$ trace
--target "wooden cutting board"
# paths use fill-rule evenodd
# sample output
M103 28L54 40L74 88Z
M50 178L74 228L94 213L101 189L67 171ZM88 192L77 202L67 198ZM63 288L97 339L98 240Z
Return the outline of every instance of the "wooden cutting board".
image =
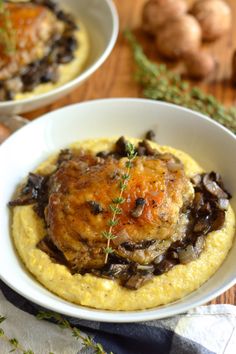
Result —
M154 46L151 40L144 36L140 30L141 9L146 0L114 0L117 7L120 18L120 34L115 48L105 64L87 81L80 87L64 98L48 106L33 112L23 115L29 119L33 119L47 112L69 104L100 98L119 97L142 97L141 90L133 79L134 66L131 52L122 34L123 30L128 27L135 30L145 48L146 53L153 59L157 59L157 54ZM231 60L234 49L236 49L236 0L227 0L232 9L234 17L231 31L226 35L216 42L206 46L209 51L214 55L218 63L216 71L208 81L197 84L206 91L214 95L220 100L228 105L236 105L236 92L230 81L231 71ZM222 295L210 303L225 303L236 304L236 287L233 287ZM190 5L194 0L187 0Z

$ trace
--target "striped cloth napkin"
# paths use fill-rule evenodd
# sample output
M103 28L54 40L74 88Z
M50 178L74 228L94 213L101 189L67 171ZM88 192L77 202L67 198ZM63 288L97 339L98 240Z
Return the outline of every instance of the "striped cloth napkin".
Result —
M123 324L109 323L103 323L67 318L72 325L77 327L85 334L92 336L94 341L101 344L107 353L124 354L236 354L236 308L232 305L211 305L198 307L184 314L161 320L147 322ZM9 337L19 339L23 347L32 349L35 354L46 354L51 352L55 354L89 354L96 353L93 349L84 348L82 342L73 338L70 330L60 328L56 324L36 319L35 315L43 309L17 294L0 281L0 314L8 318L0 326ZM0 354L10 353L11 346L0 339Z

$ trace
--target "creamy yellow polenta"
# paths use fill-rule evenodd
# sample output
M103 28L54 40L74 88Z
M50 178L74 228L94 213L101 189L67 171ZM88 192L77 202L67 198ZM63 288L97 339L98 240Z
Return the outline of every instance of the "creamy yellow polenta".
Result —
M75 57L70 63L61 65L59 67L59 80L55 83L47 83L41 84L36 87L30 92L23 93L19 93L15 95L15 100L18 100L30 98L36 95L42 94L52 90L63 85L68 82L74 79L81 73L85 66L89 56L90 46L89 36L87 31L85 27L81 21L77 24L79 25L79 30L77 30L75 36L79 44L75 52Z
M137 290L129 290L120 286L116 281L96 277L90 274L83 275L77 274L72 275L65 266L53 263L48 255L40 250L36 247L37 243L45 236L45 231L43 223L37 216L31 206L20 206L14 208L13 213L12 234L16 248L27 269L48 289L59 296L71 302L99 309L118 310L135 310L151 308L160 305L169 303L181 298L198 288L213 275L222 263L231 247L233 241L235 230L235 218L234 213L231 207L228 209L224 226L221 230L212 232L207 236L205 248L201 255L197 260L185 265L177 265L168 272L162 275L154 277L153 279ZM191 176L203 172L202 168L187 154L181 151L165 146L158 146L152 142L152 145L157 147L160 151L173 153L183 162L187 176ZM87 141L72 145L75 147L84 148L96 152L110 149L114 143L114 139L98 139L100 140ZM51 172L55 167L53 163L56 159L52 157L38 167L37 172ZM137 139L128 139L135 143Z

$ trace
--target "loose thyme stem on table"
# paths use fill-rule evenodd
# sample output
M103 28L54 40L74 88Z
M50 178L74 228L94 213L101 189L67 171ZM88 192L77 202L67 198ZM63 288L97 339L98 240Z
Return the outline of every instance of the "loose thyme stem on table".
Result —
M59 314L51 312L46 312L40 311L36 317L40 320L44 319L48 320L51 319L55 321L60 327L66 329L70 329L72 333L72 336L78 340L81 340L84 347L93 349L95 354L107 354L103 347L100 343L95 343L91 337L89 336L84 336L78 328L74 327L65 319ZM110 354L114 354L111 351Z
M107 354L102 345L99 343L94 342L92 338L88 336L83 335L78 328L74 327L65 319L59 314L51 312L42 312L42 311L38 313L37 318L40 320L46 319L45 320L53 319L60 328L67 329L71 330L72 336L76 339L82 341L82 345L86 348L90 348L94 350L94 354ZM5 334L4 330L0 327L0 340L3 340L9 344L12 348L11 352L26 354L38 354L30 350L26 350L20 343L16 338L11 338ZM0 315L0 324L8 319L5 317ZM54 354L52 351L47 354ZM111 351L110 354L114 354Z
M132 166L132 162L136 156L135 148L132 144L128 142L126 147L127 153L127 157L128 161L126 163L126 170L124 174L122 174L121 179L119 183L119 186L120 192L118 197L112 200L112 204L110 204L110 208L112 212L113 213L111 218L108 222L109 230L107 231L103 231L102 234L107 240L107 245L105 249L104 248L105 256L105 264L107 263L109 254L113 253L114 252L112 248L113 247L110 247L111 240L115 239L116 237L117 236L113 234L113 227L117 225L119 221L120 220L115 217L118 215L122 213L122 211L120 207L119 209L119 205L125 202L125 198L123 198L123 193L124 191L127 187L128 182L130 178L130 171Z
M136 72L135 77L138 83L140 83L143 88L143 93L146 98L163 101L179 105L199 112L205 114L226 127L236 134L236 107L226 107L222 104L213 96L205 93L197 87L190 88L188 82L183 80L180 76L170 70L163 64L157 64L149 60L143 51L143 49L136 39L132 32L130 30L126 30L124 34L132 48L133 54L137 69Z
M17 352L25 354L33 354L35 353L31 350L27 350L23 348L23 347L16 338L11 338L5 334L4 330L1 327L0 330L0 340L4 340L4 341L9 343L9 344L12 348L13 349L9 351L12 352ZM4 322L6 319L6 317L0 315L0 324Z

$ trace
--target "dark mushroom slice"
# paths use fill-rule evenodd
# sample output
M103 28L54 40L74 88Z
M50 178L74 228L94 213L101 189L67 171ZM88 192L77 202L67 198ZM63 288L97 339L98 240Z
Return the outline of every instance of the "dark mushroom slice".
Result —
M72 151L69 149L65 149L61 150L57 160L57 164L59 165L63 162L71 160L73 155Z
M138 143L137 152L138 155L141 156L151 156L158 155L158 151L156 149L152 148L148 141L146 139Z
M56 57L57 63L62 64L66 64L70 62L74 59L74 52L78 45L76 39L72 36L64 36L57 42L57 46L55 49L56 53Z
M127 156L127 147L128 141L122 136L116 141L115 146L115 152L119 154L122 158L123 157Z
M201 174L197 174L191 178L191 181L192 183L195 187L200 185L202 181L202 176Z
M64 255L54 244L49 237L50 236L45 236L42 240L38 242L37 247L39 249L47 254L54 262L65 265L69 268L69 264L64 256Z
M44 218L44 211L46 206L48 202L49 184L49 176L43 176L38 174L30 173L26 184L23 188L21 193L19 197L9 202L9 206L25 205L34 204L36 204L35 205L34 209L39 216L43 218Z
M114 159L119 160L123 157L126 157L127 155L127 153L122 155L116 151L112 151L108 152L104 151L99 152L96 156L104 159L110 158Z
M153 130L150 130L146 133L145 138L146 140L155 141L156 134L155 133Z
M142 215L146 202L144 198L137 198L135 202L135 207L131 212L132 217L137 218L138 218Z
M203 193L199 191L200 192L196 192L194 198L193 202L193 206L195 211L199 211L202 207L204 204L204 195Z
M202 252L205 245L205 237L203 236L199 236L196 241L194 248L197 255L199 257L201 253Z
M219 230L223 227L225 220L225 211L223 210L218 209L216 210L215 211L213 216L213 220L211 226L211 231L214 231Z
M124 248L128 251L132 251L130 252L137 250L141 250L146 249L153 245L155 242L156 244L156 240L144 240L144 241L137 243L131 241L123 242L120 246Z
M219 198L216 203L217 203L218 208L221 210L227 211L226 210L228 209L229 205L229 199L221 198Z
M211 217L210 219L208 215L206 216L200 217L196 222L193 228L193 231L196 233L205 235L210 231L211 227Z
M32 91L36 86L40 84L41 69L40 66L40 60L39 60L30 64L21 70L21 80L23 84L22 91L25 92Z
M172 259L176 259L177 261L178 257L178 254L176 250L168 250L167 257L168 258Z
M87 204L89 205L91 212L95 215L97 215L103 212L104 211L102 207L98 202L94 201L88 201Z
M198 255L193 245L188 245L186 248L178 250L178 254L179 260L181 264L186 264L195 260L198 258Z
M173 268L177 263L178 265L178 261L174 259L165 259L159 263L155 268L154 273L154 275L160 275L167 272Z
M209 201L205 201L203 205L197 210L197 215L200 215L200 217L204 217L204 216L206 217L211 215L213 211L212 212L212 208L211 204L213 204Z
M54 12L55 12L59 11L58 4L53 1L49 0L31 0L32 2L36 4L45 6L47 7Z
M55 64L51 64L53 65L46 66L44 71L41 76L41 80L40 78L41 83L46 83L51 82L55 84L59 79L59 70L58 65Z
M150 272L152 273L154 270L154 266L152 265L142 265L138 264L137 263L136 268L138 271L147 272L149 273Z
M13 200L8 203L8 206L11 207L19 206L30 205L34 203L35 203L35 199L31 198L33 197L27 196L22 196Z
M92 271L93 274L111 279L117 278L117 279L121 278L126 277L129 270L130 265L128 264L109 264L100 270L96 270Z
M114 252L109 255L109 264L132 264L130 263L132 262L127 259L118 255L118 254Z
M148 273L143 275L139 274L135 274L130 276L128 280L121 284L125 287L131 290L136 290L142 286L150 280L153 276L153 274L152 273Z
M171 244L169 249L172 251L174 250L174 251L180 248L182 248L186 246L186 241L187 240L184 239L176 241Z
M101 158L106 159L109 155L110 157L110 152L106 151L101 151L97 153L96 156Z
M45 177L37 174L30 173L26 184L23 188L21 193L21 197L16 199L9 202L9 206L22 205L23 205L22 199L23 201L24 199L28 205L28 200L32 200L33 201L37 199L39 194L39 192L42 187L45 180ZM19 204L17 204L18 202L16 201L19 201Z
M154 259L154 262L153 260L154 265L158 265L159 264L165 259L166 255L167 254L163 253L159 255Z
M219 199L221 198L225 198L224 199L228 198L228 194L216 183L218 182L216 182L212 179L210 174L205 174L203 178L203 184L207 191L211 194Z
M219 173L212 171L210 174L210 178L215 181L226 194L227 194L229 200L231 198L231 194L225 189L221 175Z

